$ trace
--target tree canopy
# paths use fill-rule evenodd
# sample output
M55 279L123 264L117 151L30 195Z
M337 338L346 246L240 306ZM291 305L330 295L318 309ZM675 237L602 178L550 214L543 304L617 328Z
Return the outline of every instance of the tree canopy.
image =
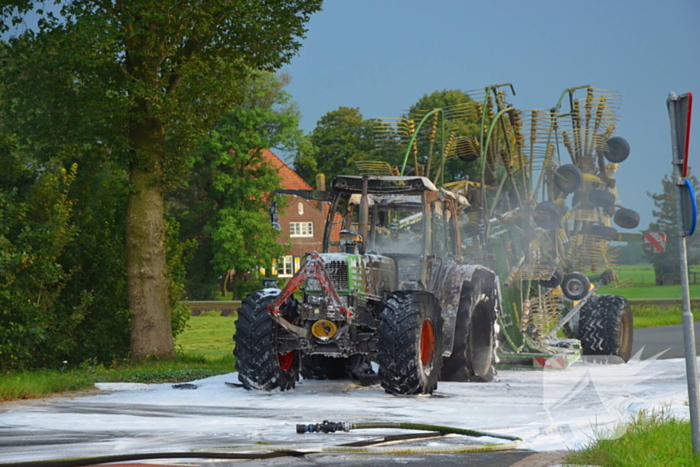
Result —
M336 110L331 111L322 116L314 130L309 134L306 142L300 148L294 163L294 170L311 185L315 185L314 179L317 174L324 174L328 180L339 174L356 174L355 161L373 160L379 157L375 150L374 131L374 120L364 119L358 108L341 107Z
M250 77L243 85L246 90L244 99L220 119L198 150L186 180L187 184L169 197L169 210L182 226L181 239L196 240L197 246L187 268L187 293L193 299L213 299L217 278L233 270L238 278L249 275L254 277L261 267L269 268L273 261L285 253L287 246L277 242L278 232L271 226L267 210L269 206L269 194L280 186L276 168L265 162L263 150L272 149L293 152L300 142L299 114L289 95L281 89L289 82L288 76L262 72Z
M274 71L289 61L299 49L311 14L321 9L321 0L282 0L270 3L251 0L213 0L199 3L189 0L148 0L136 2L117 0L64 0L59 16L42 10L37 32L29 31L10 39L8 47L2 47L2 60L12 64L0 71L4 95L13 97L4 104L3 116L12 124L11 132L42 151L42 157L59 156L66 164L78 153L98 163L115 163L128 183L124 222L127 276L126 289L131 316L131 357L138 360L147 356L172 356L170 273L166 258L166 225L164 221L164 194L180 181L203 137L246 91L236 84L257 70ZM1 7L2 30L8 29L8 19L17 23L36 5L30 0L16 0Z

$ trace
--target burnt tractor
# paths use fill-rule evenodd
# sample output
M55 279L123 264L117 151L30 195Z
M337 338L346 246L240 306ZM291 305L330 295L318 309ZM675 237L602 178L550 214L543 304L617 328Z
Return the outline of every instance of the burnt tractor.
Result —
M372 380L371 361L378 364L378 380L387 392L402 394L432 393L439 379L461 381L489 381L493 379L497 345L498 285L495 273L488 268L463 262L461 252L460 215L470 205L463 196L438 187L425 177L406 177L338 176L332 182L332 192L314 191L284 192L331 202L325 230L323 252L308 255L303 266L283 289L266 288L247 297L239 310L234 338L239 380L246 389L289 389L294 387L300 374L307 378L332 379L350 376L362 380Z
M618 167L630 154L628 141L615 135L619 95L587 86L566 89L555 106L542 110L520 111L508 102L515 91L508 83L473 91L466 102L377 123L377 145L387 148L387 160L400 148L404 163L395 167L384 161L359 161L358 176L339 176L332 181L332 191L284 191L330 204L322 252L309 254L303 266L282 290L272 286L250 295L239 310L234 352L240 381L246 389L292 389L301 373L305 378L330 379L352 376L363 381L375 376L387 392L401 394L431 393L440 381L492 381L496 365L528 365L543 368L564 368L583 354L613 362L627 362L632 351L632 311L625 297L597 293L601 287L615 282L613 241L621 238L615 226L630 230L639 226L639 214L621 206L614 178ZM372 374L372 362L378 365L378 375Z

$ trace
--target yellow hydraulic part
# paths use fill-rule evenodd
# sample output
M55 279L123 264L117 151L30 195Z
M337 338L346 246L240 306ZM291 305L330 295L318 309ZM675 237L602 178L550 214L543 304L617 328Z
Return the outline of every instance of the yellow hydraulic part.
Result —
M324 319L322 319L315 322L312 326L311 331L314 336L322 340L326 340L332 338L336 333L338 329L337 325L331 321Z

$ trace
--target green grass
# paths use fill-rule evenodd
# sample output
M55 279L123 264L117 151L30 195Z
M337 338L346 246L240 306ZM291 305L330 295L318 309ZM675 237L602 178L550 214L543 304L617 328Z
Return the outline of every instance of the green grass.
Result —
M190 381L220 374L232 372L234 367L234 360L232 356L216 359L206 359L200 356L184 354L179 354L177 358L172 360L162 360L152 359L136 363L124 362L116 362L109 367L91 365L90 362L82 364L78 369L25 371L6 373L0 380L0 401L41 397L60 392L93 389L96 382L110 382L171 383Z
M173 360L161 360L153 359L136 363L126 361L116 362L108 367L87 362L76 369L27 371L7 373L0 378L0 401L41 397L60 392L93 389L96 382L131 382L150 383L185 382L234 371L234 364L232 335L234 331L234 317L221 317L217 312L204 312L202 316L191 317L186 330L177 338L178 357Z
M641 299L656 298L681 298L681 285L672 285L656 286L654 270L651 264L645 265L621 265L615 267L615 271L619 278L619 282L601 288L599 293L615 294L628 298L637 298ZM689 274L690 284L689 289L691 297L700 297L700 284L692 284L694 277L692 273L697 273L700 281L700 266L689 266Z
M675 419L663 410L647 412L641 412L631 420L629 424L619 426L618 430L624 430L624 435L618 438L601 432L585 447L579 451L573 452L566 457L566 462L573 464L596 465L611 467L629 467L648 466L681 467L700 466L700 456L694 456L692 449L690 423L687 421ZM613 437L617 439L604 439Z
M199 316L195 316L191 317L186 328L176 341L176 345L185 353L189 355L197 355L205 358L208 360L223 358L232 355L233 345L232 336L234 333L234 328L235 316L222 317L218 312L212 311L208 312L204 312Z
M634 325L635 329L643 328L682 324L682 306L679 302L679 304L659 306L660 305L632 305ZM700 310L692 310L694 321L700 321Z

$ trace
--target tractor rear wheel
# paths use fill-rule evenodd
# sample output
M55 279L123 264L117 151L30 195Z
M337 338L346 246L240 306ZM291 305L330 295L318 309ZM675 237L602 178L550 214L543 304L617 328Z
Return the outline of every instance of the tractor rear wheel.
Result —
M616 356L627 362L631 356L633 339L633 320L631 308L627 299L614 295L595 295L586 302L580 311L578 330L578 337L581 342L584 355L609 356Z
M467 282L463 285L457 317L453 350L450 356L444 359L441 377L442 380L463 382L467 381L482 382L492 381L495 375L494 365L496 361L496 323L495 300L492 293L487 293L485 279L478 278L473 281Z
M379 379L386 392L400 394L430 394L436 389L442 361L442 333L443 321L437 299L432 294L424 292L395 292L387 300L378 329L379 338L378 347Z
M251 294L243 300L242 305L239 309L234 338L235 344L234 353L239 380L245 389L272 390L277 388L285 390L294 388L299 374L299 357L297 351L293 351L281 353L277 351L278 347L278 334L285 331L275 323L267 309L267 305L277 296L259 291ZM289 299L282 307L282 316L289 321L293 320L297 313L295 300Z

